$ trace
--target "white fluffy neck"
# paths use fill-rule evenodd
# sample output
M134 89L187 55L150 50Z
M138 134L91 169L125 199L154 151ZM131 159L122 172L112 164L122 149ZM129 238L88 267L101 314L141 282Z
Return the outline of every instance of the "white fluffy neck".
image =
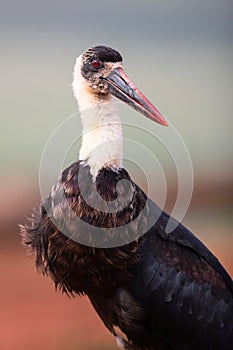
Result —
M114 98L110 95L106 98L101 98L91 92L85 80L80 73L80 58L78 58L75 65L73 87L73 91L78 103L79 109L81 113L81 118L83 126L83 130L82 145L80 150L79 159L85 161L90 166L90 170L94 181L100 169L105 167L109 167L116 171L122 167L122 158L123 154L122 149L122 129L118 109Z
M82 144L79 156L80 160L85 160L90 167L90 170L93 177L95 179L100 169L105 167L109 167L115 170L122 168L122 131L121 122L116 107L112 101L110 101L103 104L98 104L93 108L87 111L81 113L81 117L83 125L83 133Z

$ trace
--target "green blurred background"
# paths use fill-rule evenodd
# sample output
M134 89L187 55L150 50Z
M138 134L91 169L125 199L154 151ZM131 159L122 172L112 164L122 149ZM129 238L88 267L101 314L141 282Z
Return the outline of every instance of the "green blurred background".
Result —
M55 293L49 280L36 275L32 262L20 245L17 224L25 221L24 217L39 201L38 171L42 151L47 140L55 128L66 118L78 110L71 92L72 71L75 57L91 46L101 44L112 46L120 51L125 59L125 67L128 75L175 126L184 139L190 153L194 170L194 192L190 207L184 221L214 252L233 276L232 193L233 153L232 140L233 80L233 3L229 0L183 1L179 0L167 1L110 1L84 2L75 0L61 1L32 1L26 0L1 2L0 23L1 100L0 107L1 128L0 133L1 156L0 191L0 255L1 259L0 326L0 348L5 350L74 349L115 349L114 341L99 321L85 298L74 301ZM172 209L177 191L177 179L174 171L166 161L164 166L168 181L168 198L166 204L168 210ZM126 119L136 112L129 109L124 109Z

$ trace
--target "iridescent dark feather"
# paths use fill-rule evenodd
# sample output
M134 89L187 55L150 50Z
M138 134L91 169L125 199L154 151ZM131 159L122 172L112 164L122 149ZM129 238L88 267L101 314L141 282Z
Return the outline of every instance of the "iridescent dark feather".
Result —
M107 169L101 173L97 181L97 188L91 177L88 166L80 166L79 161L66 169L51 191L49 196L33 214L28 225L22 226L23 242L30 247L36 256L36 266L42 273L50 274L56 285L65 291L73 294L78 293L87 293L96 289L107 291L126 281L129 275L128 266L138 261L138 240L131 242L136 230L145 230L144 218L134 224L126 226L121 234L125 234L122 240L126 243L120 247L110 248L95 248L88 246L100 242L113 246L120 242L120 237L116 236L118 227L130 223L146 205L146 196L130 179L127 172L123 170L118 174ZM128 207L119 212L105 213L101 216L99 211L91 207L87 202L98 208L98 199L104 199L106 205L111 201L117 198L119 191L126 194L130 186L132 200L138 202L136 206L129 203ZM112 190L103 190L102 180L107 187L111 182ZM123 179L128 183L121 183L122 188L116 188L116 184ZM78 184L83 187L85 193L81 194ZM116 232L109 232L108 228L115 228ZM80 240L86 244L79 244ZM95 194L99 192L100 198ZM71 215L75 213L75 218ZM76 217L81 219L76 221ZM112 278L113 274L117 278ZM96 227L100 228L97 232Z
M233 286L231 278L213 255L193 234L180 224L169 235L165 229L169 216L157 207L130 178L127 172L123 169L117 172L107 169L100 171L98 178L93 183L88 166L81 162L76 162L64 171L48 197L37 211L35 211L28 225L22 226L23 242L35 253L36 265L41 272L51 276L56 285L64 291L71 294L87 294L96 310L106 326L113 334L117 335L116 327L127 336L125 340L118 337L126 349L144 350L175 349L231 349L233 341ZM108 227L117 228L125 225L126 229L120 233L124 235L125 245L113 248L95 248L78 243L81 236L89 245L95 238L95 228L100 227L98 237L104 244L116 242L119 238L117 230L109 232ZM116 200L121 193L132 199L124 209L115 213L101 213L91 207L98 204L99 198L105 199L107 208L109 202L116 201L116 209L120 202ZM76 222L69 211L69 207L81 220ZM136 232L137 239L131 242L132 236ZM82 223L89 223L88 229ZM136 217L141 218L134 223ZM63 231L69 234L64 236ZM54 223L58 223L59 229Z

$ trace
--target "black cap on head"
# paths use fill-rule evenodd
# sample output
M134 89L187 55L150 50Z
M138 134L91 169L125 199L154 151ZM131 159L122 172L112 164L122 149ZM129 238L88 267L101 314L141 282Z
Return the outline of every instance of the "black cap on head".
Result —
M93 58L97 59L103 62L111 62L113 63L118 62L122 62L122 57L119 52L109 47L105 46L96 46L87 50L83 55L83 57L84 61L89 60L87 59Z

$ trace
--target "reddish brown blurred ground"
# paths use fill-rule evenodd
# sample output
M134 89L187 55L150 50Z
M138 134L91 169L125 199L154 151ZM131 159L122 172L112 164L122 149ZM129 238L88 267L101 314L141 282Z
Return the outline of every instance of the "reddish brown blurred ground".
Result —
M52 284L49 279L36 274L35 269L30 259L21 248L16 248L13 244L10 246L1 247L1 274L0 325L0 350L39 350L43 349L58 350L68 350L79 349L83 350L96 349L115 349L114 344L114 340L101 323L92 308L87 298L70 299L60 293L56 293Z
M54 292L54 286L50 280L41 276L36 273L31 257L26 255L25 249L21 247L16 223L24 220L23 213L27 213L31 207L39 201L39 196L31 191L30 183L17 186L11 194L7 193L8 185L1 189L2 194L6 194L0 208L0 256L1 260L0 305L0 350L7 350L109 350L117 349L115 341L102 324L96 315L89 302L85 297L70 299L58 292ZM229 209L230 199L229 190L223 191L219 194L213 195L212 191L203 194L203 190L194 193L194 201L191 213L186 220L217 256L233 277L233 260L232 256L233 240L231 221L228 214L219 214L223 204ZM200 207L200 202L210 209L207 217ZM211 202L206 201L212 192Z

